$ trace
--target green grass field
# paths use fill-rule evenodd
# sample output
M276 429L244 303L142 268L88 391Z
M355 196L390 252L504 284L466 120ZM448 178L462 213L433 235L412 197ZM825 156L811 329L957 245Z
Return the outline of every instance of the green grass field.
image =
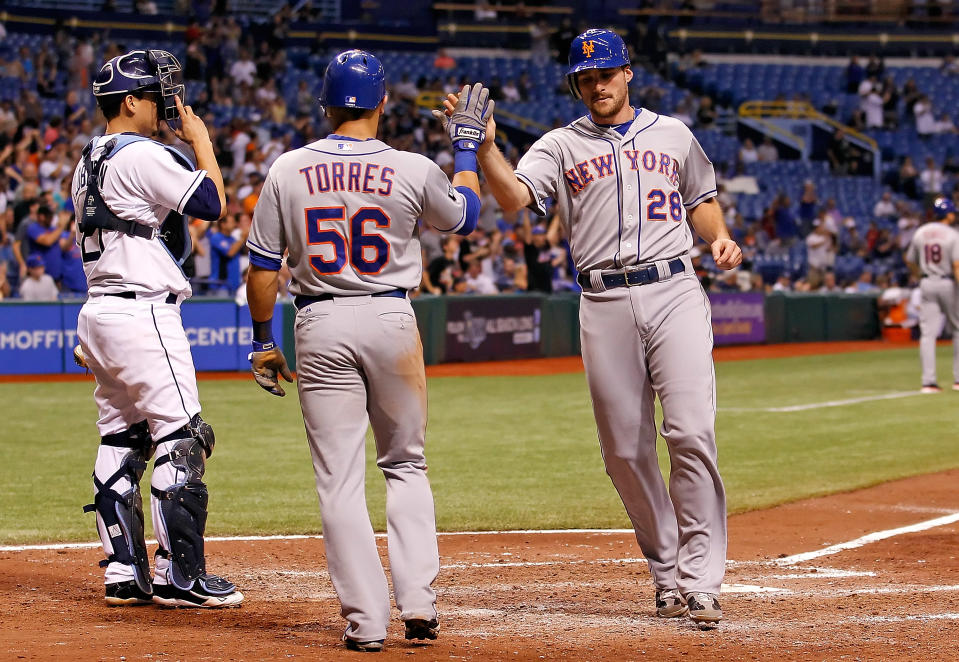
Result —
M914 349L717 364L719 404L718 431L721 469L728 490L730 513L959 466L959 393L896 398L790 412L773 412L765 409L859 398L918 389L918 360ZM430 413L427 450L440 530L458 530L629 526L621 504L603 469L583 374L542 377L437 378L430 381ZM93 497L90 476L98 442L91 383L0 384L0 543L94 540L94 516L80 511ZM211 494L208 534L316 533L321 530L311 465L295 392L284 399L269 397L249 380L200 383L205 419L215 427L218 442L206 474ZM385 487L368 451L367 493L375 527L383 530ZM940 382L950 382L951 348L939 347Z

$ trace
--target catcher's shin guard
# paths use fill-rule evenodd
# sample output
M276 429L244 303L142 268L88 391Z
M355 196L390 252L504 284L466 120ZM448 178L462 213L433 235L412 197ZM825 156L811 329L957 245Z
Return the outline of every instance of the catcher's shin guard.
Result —
M175 470L177 481L163 489L151 488L151 493L159 502L160 521L154 524L164 528L170 549L158 549L158 555L170 559L168 579L175 586L184 590L190 589L195 581L205 574L204 535L207 516L208 490L202 479L205 469L205 458L212 450L214 439L212 428L196 415L188 425L160 441L161 447L170 449L166 454L156 459L154 472L168 462Z
M94 472L93 478L96 491L93 503L83 507L84 512L96 512L104 527L99 529L102 537L105 530L107 540L103 540L104 548L108 543L113 552L99 564L102 568L114 562L131 566L137 586L145 593L151 593L150 569L144 534L144 517L139 483L146 467L146 461L152 452L151 446L152 442L147 424L143 421L134 425L122 432L102 437L101 445L126 449L118 469L104 481L100 481ZM122 478L126 478L131 485L122 493L117 492L113 486Z

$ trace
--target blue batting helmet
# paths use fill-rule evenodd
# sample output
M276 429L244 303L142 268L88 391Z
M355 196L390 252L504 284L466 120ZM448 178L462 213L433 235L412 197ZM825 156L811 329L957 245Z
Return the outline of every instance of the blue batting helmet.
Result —
M933 204L933 208L936 218L940 219L944 219L948 214L956 212L956 208L951 199L942 196L937 198L936 198Z
M103 64L92 84L94 96L98 98L116 94L125 94L137 91L156 91L161 95L162 117L173 129L179 128L180 122L175 100L178 95L183 102L184 85L182 79L182 69L176 57L164 50L135 50L115 57Z
M580 99L581 95L576 82L576 73L590 69L610 68L630 65L629 55L625 43L619 35L611 30L599 29L589 29L572 40L569 53L569 67L567 75L570 90L574 98Z
M324 108L333 107L372 109L377 107L385 95L385 71L379 60L370 53L360 50L348 50L337 55L328 65L324 75L323 87L318 101Z

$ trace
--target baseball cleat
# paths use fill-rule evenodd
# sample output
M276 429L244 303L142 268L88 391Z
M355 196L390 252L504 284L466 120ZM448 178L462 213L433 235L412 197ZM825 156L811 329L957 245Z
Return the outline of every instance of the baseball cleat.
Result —
M189 590L183 590L171 584L153 584L153 602L166 607L220 608L237 606L243 601L244 597L229 581L214 575L206 574L197 579Z
M141 590L134 579L122 582L111 583L105 584L105 601L110 606L131 606L151 604L152 600L151 594L146 593Z
M921 387L920 392L926 394L941 393L943 389L936 384L926 384Z
M361 641L350 638L345 635L344 634L343 639L348 650L360 652L381 652L383 647L384 640L379 640Z
M413 618L405 621L405 638L408 640L433 640L437 639L439 628L439 624L436 618L429 620L417 618Z
M658 617L665 618L671 618L683 616L687 613L688 608L686 602L678 589L673 588L669 589L657 590L655 596L655 602Z
M712 594L700 592L694 592L686 595L686 601L689 611L689 618L698 625L706 625L717 624L722 618L722 611L716 596Z

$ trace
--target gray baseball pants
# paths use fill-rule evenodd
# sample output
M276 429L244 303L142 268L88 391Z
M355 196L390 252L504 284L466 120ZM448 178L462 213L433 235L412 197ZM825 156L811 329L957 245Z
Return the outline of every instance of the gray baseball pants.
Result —
M719 593L724 573L727 536L725 490L718 471L715 435L715 375L712 357L712 330L709 303L695 275L688 270L665 281L582 294L580 313L582 352L603 457L608 473L623 502L657 589L677 588L683 593L696 592ZM667 443L670 460L669 490L664 482L657 460L654 394L659 396L663 411L661 433Z
M424 450L427 405L426 384L421 341L411 305L406 298L354 296L313 303L298 311L295 324L297 385L314 467L329 573L341 604L341 613L348 622L347 636L360 641L385 639L390 613L389 589L367 509L365 491L365 440L368 424L372 424L377 450L377 465L385 475L388 554L396 602L402 620L436 617L435 593L431 586L439 571L433 497L427 477Z
M923 385L937 384L936 367L936 339L940 330L941 314L945 316L947 325L953 332L953 383L959 383L959 295L954 279L924 277L920 282L920 359Z

